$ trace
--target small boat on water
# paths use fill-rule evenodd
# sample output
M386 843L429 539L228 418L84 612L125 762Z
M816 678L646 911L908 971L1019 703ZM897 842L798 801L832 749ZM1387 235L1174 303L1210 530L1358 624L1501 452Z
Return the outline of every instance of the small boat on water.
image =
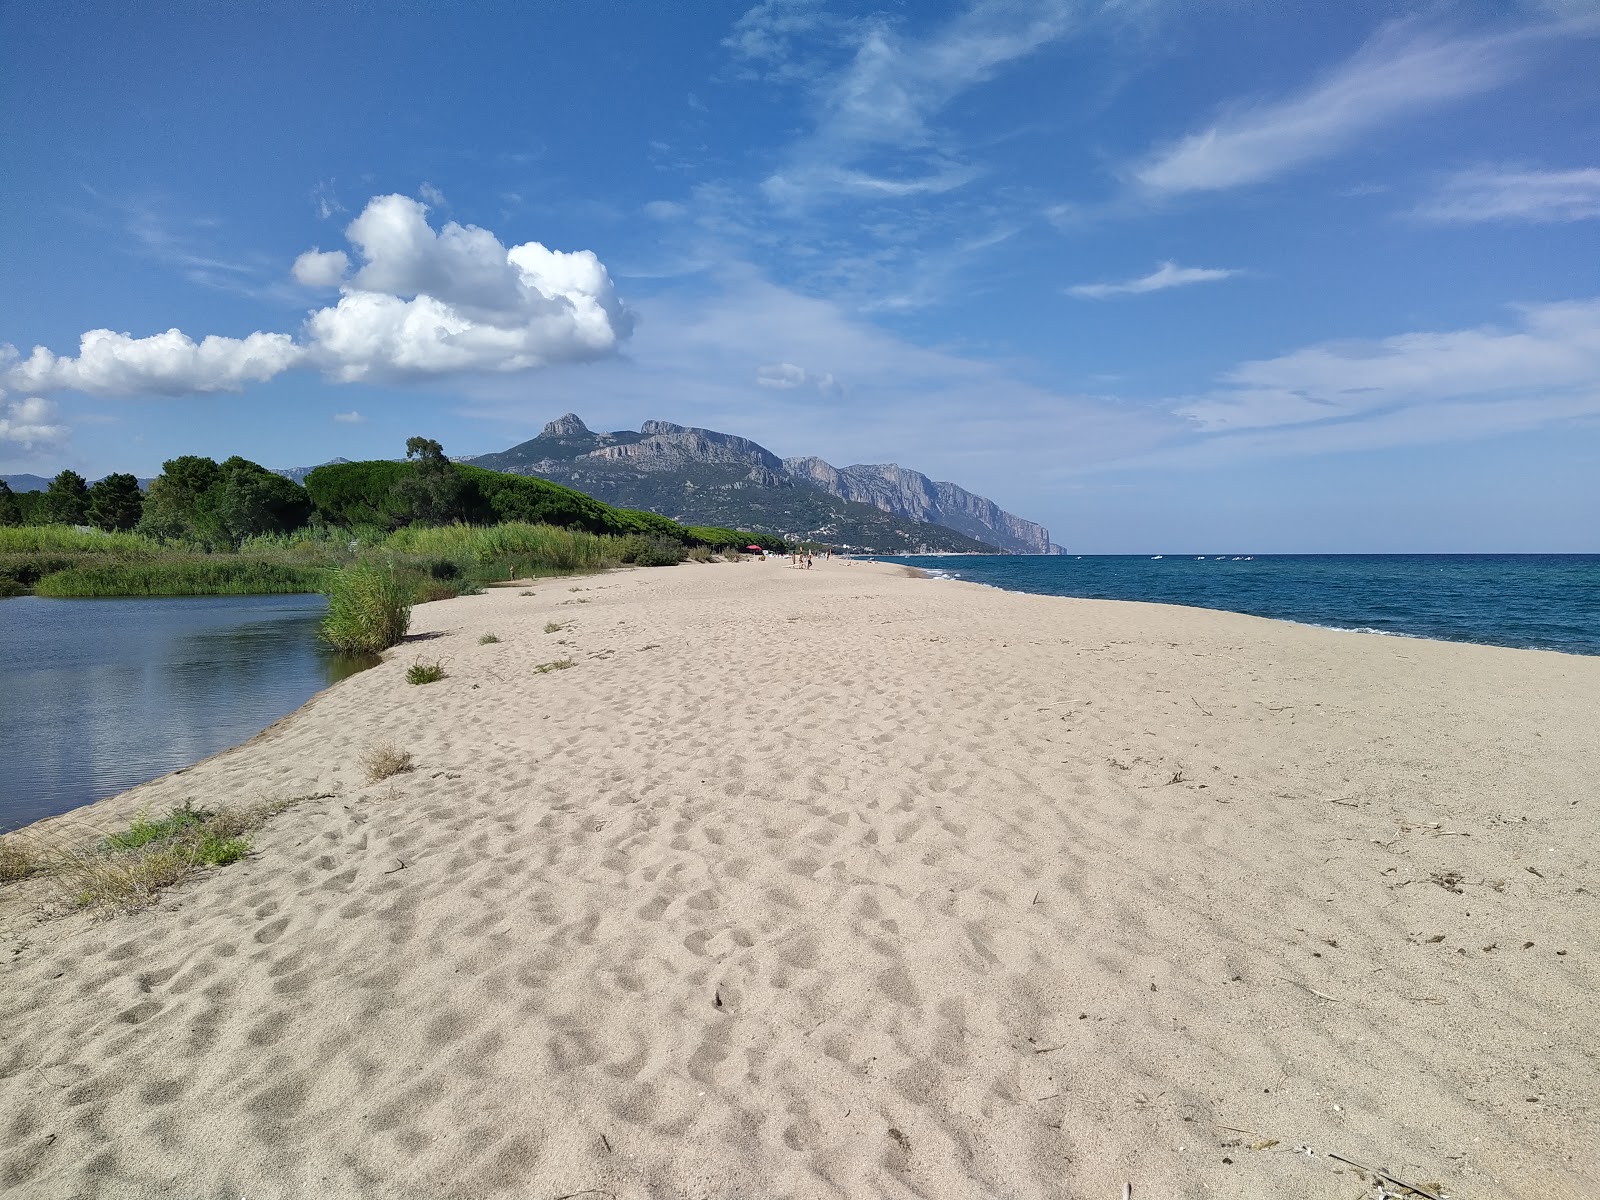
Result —
M1157 555L1152 557L1152 561L1163 559L1164 555Z

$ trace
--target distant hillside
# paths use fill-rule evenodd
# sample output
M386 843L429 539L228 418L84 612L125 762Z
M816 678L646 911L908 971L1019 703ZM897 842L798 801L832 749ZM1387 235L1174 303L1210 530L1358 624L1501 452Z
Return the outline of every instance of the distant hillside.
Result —
M51 479L31 474L21 474L17 475L4 475L0 477L14 492L40 492L48 490ZM142 478L137 481L141 489L147 490L153 479L149 478ZM91 484L98 481L88 480Z
M973 553L1002 549L1022 553L1055 553L1045 529L1008 513L984 498L899 467L850 467L840 471L815 458L783 460L753 441L738 436L650 420L638 431L594 432L571 413L549 423L539 436L502 452L471 458L473 465L555 480L614 504L653 510L686 522L734 526L797 535L890 553L919 549Z
M303 485L306 477L320 466L342 465L352 461L342 457L335 457L326 463L310 466L272 469L274 473Z
M44 491L48 489L50 480L33 474L1 475L0 480L6 483L14 493Z

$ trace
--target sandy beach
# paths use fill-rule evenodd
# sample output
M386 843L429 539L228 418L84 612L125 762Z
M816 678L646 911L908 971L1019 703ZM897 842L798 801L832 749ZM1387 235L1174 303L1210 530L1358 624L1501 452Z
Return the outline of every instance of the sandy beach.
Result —
M57 839L119 828L140 811L311 796L270 820L246 861L202 875L135 915L39 917L48 880L0 888L0 1192L21 1197L974 1198L1259 1197L1378 1197L1373 1167L1431 1194L1469 1200L1600 1197L1600 869L1594 839L1600 747L1600 659L1345 633L1204 610L1016 595L875 564L826 561L807 573L776 563L692 565L555 581L418 607L411 641L242 747L30 831ZM381 739L411 750L416 770L369 785L357 758ZM404 671L418 657L444 660L444 681L408 687Z

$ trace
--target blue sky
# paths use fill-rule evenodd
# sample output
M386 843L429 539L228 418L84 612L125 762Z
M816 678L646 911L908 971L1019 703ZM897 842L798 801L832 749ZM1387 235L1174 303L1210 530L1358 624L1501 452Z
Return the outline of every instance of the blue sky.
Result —
M837 464L895 461L986 494L1080 551L1600 551L1600 5L1587 2L1417 4L1026 0L874 6L793 0L724 4L95 5L17 1L0 20L0 472L154 472L175 453L242 454L274 467L399 454L408 435L436 436L455 455L505 449L568 409L599 429L663 418L752 436L779 454L817 454Z

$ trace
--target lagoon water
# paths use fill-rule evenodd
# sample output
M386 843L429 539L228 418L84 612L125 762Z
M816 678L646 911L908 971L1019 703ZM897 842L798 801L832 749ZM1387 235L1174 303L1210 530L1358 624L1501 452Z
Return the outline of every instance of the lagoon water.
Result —
M319 595L61 600L30 597L0 600L0 652L5 659L0 681L0 831L106 797L248 739L357 665L329 654L316 640L316 625L327 602Z
M1149 556L941 556L893 558L940 575L1018 591L1078 597L1143 601L1219 609L1331 627L1444 640L1600 655L1600 555L1191 555Z

